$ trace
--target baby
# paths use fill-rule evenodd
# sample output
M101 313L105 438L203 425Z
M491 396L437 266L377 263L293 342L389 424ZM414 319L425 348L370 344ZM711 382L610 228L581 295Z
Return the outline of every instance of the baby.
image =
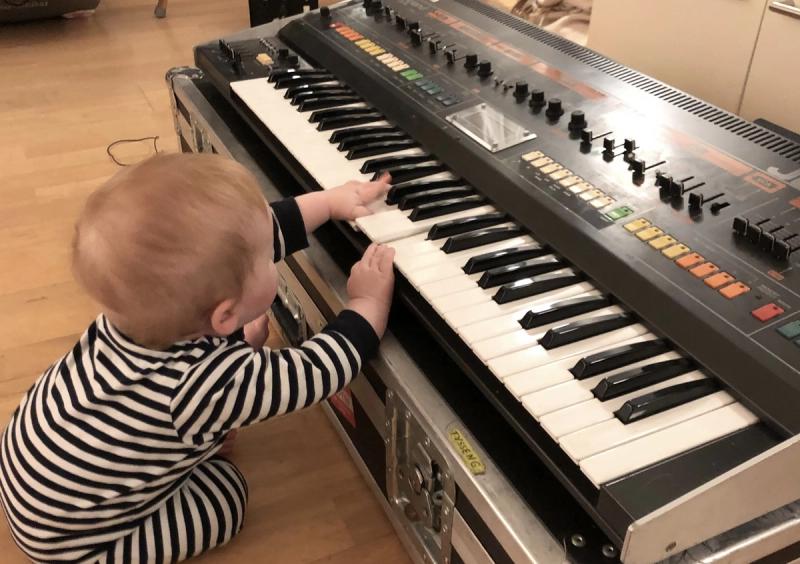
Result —
M307 234L329 219L349 220L370 212L365 206L386 192L388 177L369 183L352 182L337 188L266 204L254 177L239 164L215 155L179 155L158 156L117 174L91 195L75 229L73 265L77 278L104 309L69 353L47 369L25 396L4 433L0 447L0 498L16 542L29 557L38 561L119 562L163 562L188 558L228 542L242 527L248 485L234 464L216 455L230 431L319 402L345 387L376 348L385 329L393 290L393 250L387 247L371 245L350 273L347 308L323 330L297 348L266 350L264 314L275 298L278 279L274 263L307 245Z

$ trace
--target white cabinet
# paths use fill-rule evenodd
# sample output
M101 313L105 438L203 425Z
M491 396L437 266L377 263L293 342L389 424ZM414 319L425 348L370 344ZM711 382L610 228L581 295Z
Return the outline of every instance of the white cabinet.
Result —
M770 2L764 17L746 85L740 114L747 119L763 118L800 133L800 2L795 2L796 7L779 2Z
M594 0L589 33L588 46L606 56L730 111L738 111L745 87L749 67L767 0ZM797 33L795 33L794 57L799 56Z

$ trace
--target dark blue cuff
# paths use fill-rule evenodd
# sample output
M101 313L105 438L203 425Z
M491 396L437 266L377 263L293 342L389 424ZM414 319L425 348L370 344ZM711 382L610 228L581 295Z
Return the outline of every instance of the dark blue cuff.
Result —
M331 322L325 327L324 332L335 331L346 337L353 345L361 357L361 361L362 367L366 360L372 357L377 352L379 344L379 339L375 331L368 321L362 316L354 311L345 309Z
M287 198L270 204L275 219L274 232L275 262L308 246L308 240L305 225L299 208L294 198ZM283 248L281 245L279 233L283 235Z

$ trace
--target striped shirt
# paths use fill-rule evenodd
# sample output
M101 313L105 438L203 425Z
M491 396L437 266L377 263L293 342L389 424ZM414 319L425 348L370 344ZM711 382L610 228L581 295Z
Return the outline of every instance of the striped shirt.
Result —
M378 346L377 336L367 321L353 311L345 310L323 330L297 348L253 350L240 336L203 338L180 342L161 352L141 347L122 334L102 315L87 329L73 349L44 372L21 401L0 441L0 498L17 544L30 556L38 560L68 560L84 558L101 545L127 535L163 504L186 480L194 467L215 454L228 431L316 403L344 388ZM273 204L275 261L308 244L298 206L291 199Z

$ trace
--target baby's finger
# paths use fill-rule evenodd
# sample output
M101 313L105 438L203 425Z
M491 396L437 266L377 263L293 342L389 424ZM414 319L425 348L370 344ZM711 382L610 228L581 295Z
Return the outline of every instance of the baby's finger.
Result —
M378 247L376 243L372 243L366 250L361 260L361 261L365 266L369 266L370 263L377 250Z
M393 266L393 261L395 254L395 249L388 246L384 246L383 251L380 256L378 262L378 268L379 272L383 273L387 273L392 272Z
M368 203L386 194L391 187L389 183L390 177L388 174L383 174L378 180L369 182L364 184L359 191L359 196L363 203Z

